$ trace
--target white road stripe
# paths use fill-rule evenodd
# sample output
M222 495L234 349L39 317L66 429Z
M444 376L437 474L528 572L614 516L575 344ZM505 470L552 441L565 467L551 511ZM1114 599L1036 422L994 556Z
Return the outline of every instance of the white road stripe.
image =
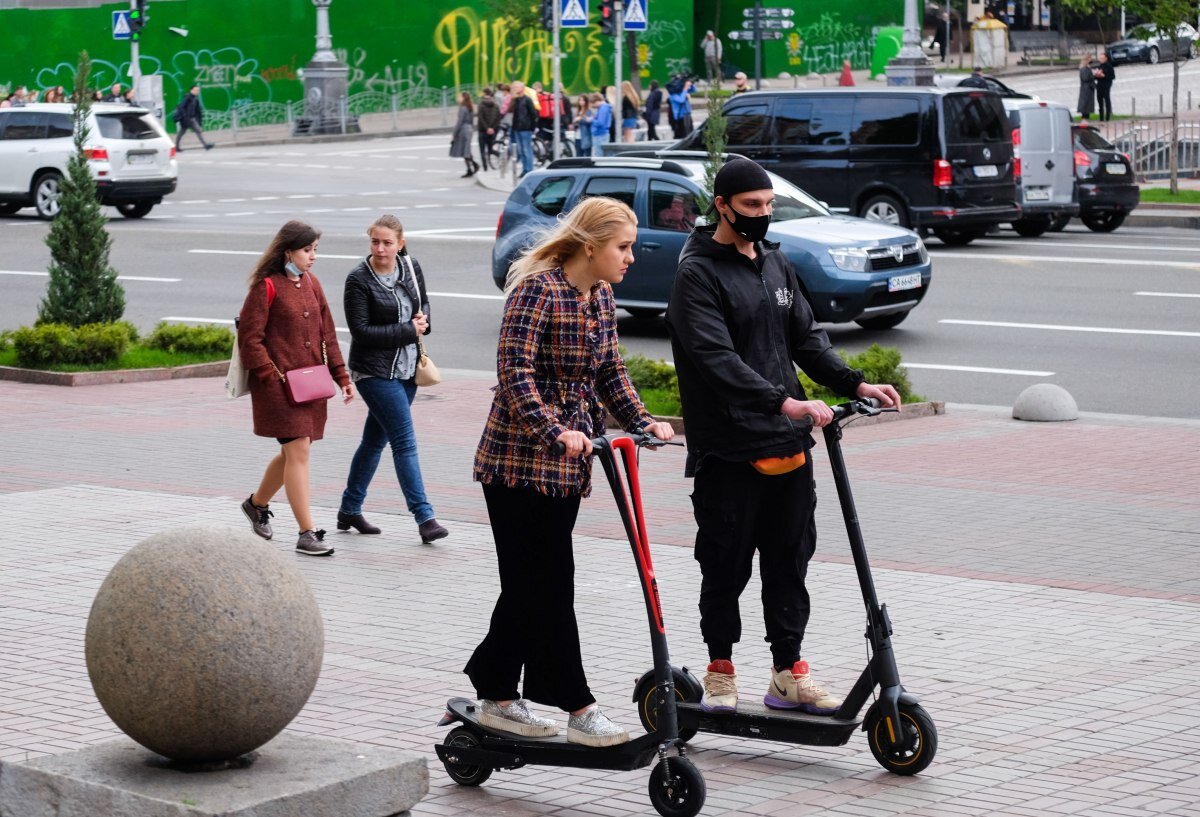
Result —
M1164 292L1142 291L1138 291L1133 294L1140 296L1166 297L1187 298L1200 298L1200 293L1180 293Z
M950 319L941 319L938 323L949 324L1005 328L1032 329L1094 333L1102 333L1163 336L1174 337L1200 337L1200 332L1116 328L1108 327L1094 327L1006 322Z
M238 255L253 256L262 256L262 251L236 250L200 249L191 249L187 252L194 254ZM318 259L351 260L359 260L365 257L365 255L340 255L334 254L318 253Z
M490 300L503 301L507 297L502 294L480 294L464 293L442 292L431 292L426 293L431 297L467 299Z
M183 279L177 278L139 276L128 276L118 274L117 280L124 281L156 282L165 283L178 283ZM32 271L0 270L0 275L28 276L41 277L48 277L50 273L43 271Z
M277 200L280 198L277 196L261 196L252 198L255 201L270 201Z
M160 318L161 321L177 323L211 324L226 325L234 325L235 321L231 319L208 318L191 316L167 316ZM335 327L336 331L342 333L349 333L350 329L343 327Z
M998 261L1022 261L1079 263L1099 265L1143 266L1200 269L1200 262L1189 262L1081 257L996 254L945 252L934 251L929 254L940 261L956 260L974 262L987 260Z
M1003 245L1016 245L1039 246L1044 249L1048 246L1052 246L1056 249L1070 250L1079 249L1097 249L1106 251L1115 250L1132 250L1148 252L1166 251L1195 253L1200 247L1194 246L1148 245L1124 244L1113 244L1074 242L1065 242L1048 245L1044 240L1020 240L1006 239L999 243Z
M233 212L224 214L228 217L239 217L255 215L257 214L257 211L242 211L238 212Z
M1023 370L983 367L931 364L901 362L902 366L908 368L941 370L980 373L1017 375L1022 376L1045 377L1053 376L1055 372L1045 371Z

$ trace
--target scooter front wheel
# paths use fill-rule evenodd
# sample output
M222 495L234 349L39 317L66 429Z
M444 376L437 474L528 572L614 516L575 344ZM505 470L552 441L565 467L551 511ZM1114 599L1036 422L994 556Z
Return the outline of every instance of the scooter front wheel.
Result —
M902 735L892 736L882 711L877 707L872 710L865 725L870 748L875 758L886 770L899 775L914 775L929 767L937 750L937 730L931 717L922 706L910 704L899 704Z
M444 766L449 776L457 783L464 786L479 786L491 776L493 769L487 766L475 765L445 761ZM458 726L447 735L443 745L450 747L459 747L469 749L479 748L482 744L476 734L470 729L464 726Z
M658 813L664 817L694 817L703 807L706 797L706 788L703 778L691 761L683 757L673 757L659 762L652 771L648 786L648 791L651 802Z
M639 682L635 690L634 699L637 704L639 717L644 729L649 733L657 731L658 725L658 710L657 685L652 673L647 673ZM699 697L695 692L696 681L682 670L676 668L672 672L677 702L699 702ZM695 728L685 728L679 730L679 737L685 743L690 741L696 734Z

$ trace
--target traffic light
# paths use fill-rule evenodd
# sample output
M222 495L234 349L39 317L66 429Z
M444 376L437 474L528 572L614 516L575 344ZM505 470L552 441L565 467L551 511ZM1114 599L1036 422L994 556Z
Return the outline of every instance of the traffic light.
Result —
M129 12L128 21L131 33L131 39L135 41L140 40L140 32L149 20L147 9L148 4L147 0L137 0L135 7Z
M553 30L554 14L554 4L559 0L541 0L541 23L543 28L549 31Z
M606 35L615 35L616 31L615 26L616 21L613 0L601 0L599 10L599 25L602 33Z

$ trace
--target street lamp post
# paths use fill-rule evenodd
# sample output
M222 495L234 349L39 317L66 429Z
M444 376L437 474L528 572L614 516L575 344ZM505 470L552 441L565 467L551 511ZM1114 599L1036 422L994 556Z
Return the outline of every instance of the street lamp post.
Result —
M332 49L332 39L329 21L329 10L332 0L311 0L317 11L316 42L316 52L304 69L304 115L295 122L294 135L361 132L355 115L351 116L346 108L349 67L338 60Z
M887 84L891 86L933 86L935 69L923 52L920 43L920 26L918 20L918 8L916 0L905 0L905 17L902 47L897 57L893 58L886 67Z

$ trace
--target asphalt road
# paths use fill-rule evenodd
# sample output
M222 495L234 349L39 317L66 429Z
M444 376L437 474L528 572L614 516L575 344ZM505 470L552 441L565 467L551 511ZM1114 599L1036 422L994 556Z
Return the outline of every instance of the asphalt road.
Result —
M180 157L181 189L142 221L124 220L112 212L113 260L127 291L127 318L147 330L162 319L231 321L244 299L246 274L274 231L288 218L306 219L324 231L316 267L341 325L341 280L366 250L365 228L378 213L393 212L404 221L410 250L421 262L432 294L434 331L428 346L441 368L492 370L501 296L490 280L490 249L503 196L461 178L462 161L446 158L446 138L436 136L331 144L185 151ZM827 327L835 347L855 353L875 341L900 347L916 391L931 398L961 403L1008 405L1030 384L1049 381L1065 387L1085 411L1182 417L1200 417L1194 375L1200 347L1200 235L1190 231L1124 227L1109 235L1094 234L1074 223L1063 233L1025 240L1006 230L962 248L949 248L930 238L935 278L924 303L896 330L869 333L852 325ZM0 220L0 329L31 323L46 286L46 224L23 212ZM622 317L621 338L629 350L669 360L670 350L663 322Z

